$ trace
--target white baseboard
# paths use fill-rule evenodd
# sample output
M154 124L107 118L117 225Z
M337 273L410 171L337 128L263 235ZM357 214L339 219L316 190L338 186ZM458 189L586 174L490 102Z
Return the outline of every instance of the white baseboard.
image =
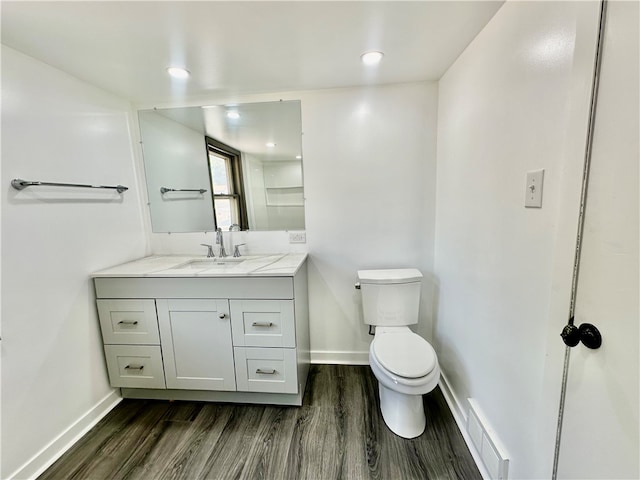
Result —
M368 351L364 352L348 351L311 351L311 364L331 364L354 365L369 365L369 355Z
M464 409L452 390L448 381L445 375L442 372L439 385L445 399L460 431L468 447L476 465L484 480L491 480L491 476L485 466L480 453L475 446L466 428L467 420L467 416Z
M114 390L106 396L56 438L36 454L21 467L8 477L8 480L15 479L33 479L37 477L53 464L58 459L85 434L93 427L122 400L118 390Z

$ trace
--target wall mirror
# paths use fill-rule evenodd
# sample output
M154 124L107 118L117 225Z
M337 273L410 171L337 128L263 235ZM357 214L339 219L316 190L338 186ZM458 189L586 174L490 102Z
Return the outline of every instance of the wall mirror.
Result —
M228 105L142 110L138 112L152 226L154 232L196 232L235 228L258 231L279 230L301 230L305 228L302 166L301 123L301 106L299 100Z

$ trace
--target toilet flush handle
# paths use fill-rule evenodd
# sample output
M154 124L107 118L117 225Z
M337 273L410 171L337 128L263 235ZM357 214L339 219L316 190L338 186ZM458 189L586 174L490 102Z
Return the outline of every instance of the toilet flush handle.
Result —
M361 289L361 285L360 282L356 282L354 286L355 286L355 289L359 290Z

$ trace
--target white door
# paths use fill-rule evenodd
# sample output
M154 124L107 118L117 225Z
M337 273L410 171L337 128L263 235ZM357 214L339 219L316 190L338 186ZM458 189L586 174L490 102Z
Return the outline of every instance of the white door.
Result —
M166 383L168 389L218 390L235 391L236 387L229 307L228 300L190 299L156 299Z
M639 134L639 2L608 2L607 10L600 79L595 118L594 136L575 312L575 324L591 323L598 328L602 336L602 347L594 351L581 344L571 349L557 477L563 479L640 479L639 454L640 450L639 435L639 337Z

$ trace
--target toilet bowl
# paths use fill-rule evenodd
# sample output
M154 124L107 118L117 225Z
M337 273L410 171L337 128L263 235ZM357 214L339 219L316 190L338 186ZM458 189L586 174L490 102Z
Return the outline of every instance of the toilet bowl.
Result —
M435 389L440 377L440 370L436 354L432 346L424 339L410 330L408 326L417 323L422 274L417 269L394 269L392 270L380 270L358 271L359 283L355 286L362 290L364 323L376 326L375 335L369 349L369 360L371 369L379 384L380 409L385 423L392 432L403 438L414 438L423 434L426 424L422 395Z
M435 352L429 343L406 327L379 327L369 350L369 358L371 369L379 383L380 408L385 423L392 432L404 438L414 438L423 434L426 424L422 396L434 389L440 379L440 371Z

